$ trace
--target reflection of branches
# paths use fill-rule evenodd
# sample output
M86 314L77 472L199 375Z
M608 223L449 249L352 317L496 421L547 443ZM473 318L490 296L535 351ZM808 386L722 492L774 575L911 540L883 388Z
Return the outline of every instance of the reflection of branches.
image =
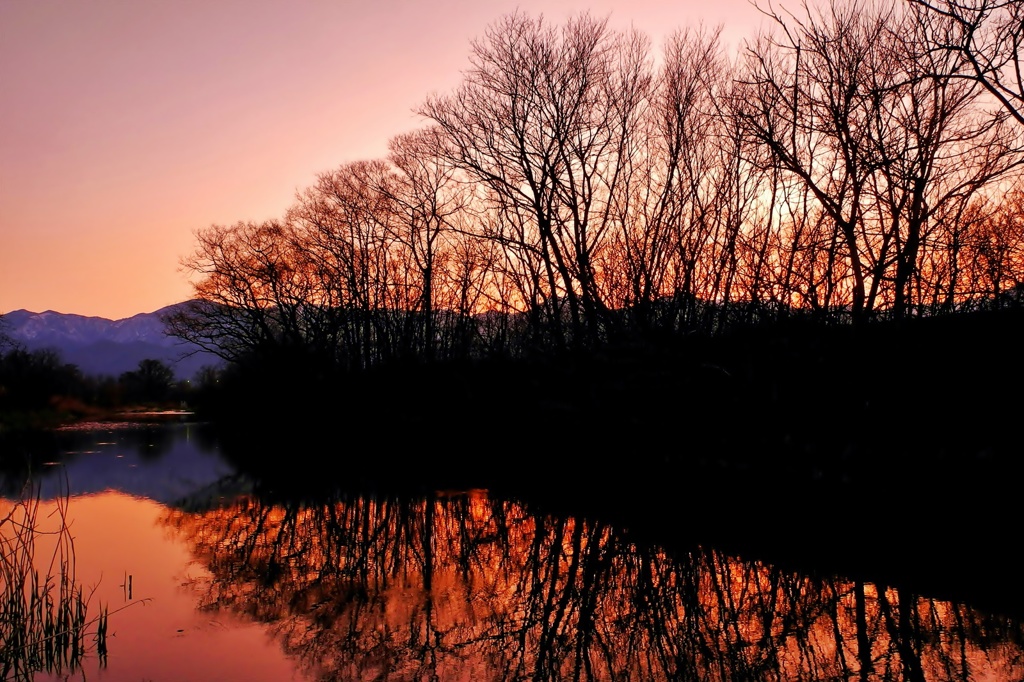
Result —
M668 680L965 679L976 676L1019 677L1024 671L1021 624L865 583L814 579L709 551L677 556L629 542L609 525L533 514L521 505L477 494L409 499L340 496L325 503L269 505L250 498L230 508L200 513L171 511L166 523L180 531L212 574L208 583L196 587L205 608L229 608L272 626L287 650L324 679L403 679Z

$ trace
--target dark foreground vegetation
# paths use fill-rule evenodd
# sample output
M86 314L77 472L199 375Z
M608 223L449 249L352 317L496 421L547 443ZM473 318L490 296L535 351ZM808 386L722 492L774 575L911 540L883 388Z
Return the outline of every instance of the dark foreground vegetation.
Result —
M1011 529L1020 523L1019 492L1024 475L1016 391L1024 379L1024 359L1017 351L1024 309L831 328L797 322L764 328L741 328L721 337L687 337L537 360L510 360L407 366L323 379L333 390L312 390L299 380L268 396L228 372L216 411L224 452L257 481L262 496L328 494L337 489L421 494L478 487L527 501L557 515L583 515L631 529L632 537L678 548L704 543L779 566L855 577L1007 613L1024 614L1024 594L1016 586L1017 549Z
M13 434L52 428L74 421L124 418L130 414L157 410L178 409L216 379L214 370L202 371L194 381L176 381L170 367L158 360L150 359L141 361L137 369L122 373L119 377L85 375L76 365L64 362L56 350L27 350L12 342L0 338L0 439Z
M796 322L763 328L741 328L720 337L689 336L531 358L409 364L333 374L297 372L291 363L230 370L222 374L218 390L196 405L202 414L218 422L250 466L277 472L296 463L291 454L283 467L278 452L310 453L319 463L325 451L341 462L347 476L400 479L429 487L518 485L594 495L603 487L684 489L696 478L698 489L730 490L746 481L768 494L800 495L822 487L865 495L887 489L922 493L931 480L957 484L950 494L964 499L977 494L994 503L989 485L1016 487L1022 463L1018 429L1024 361L1017 350L1024 309L867 325L824 328ZM280 447L269 446L275 426L281 429Z
M73 540L66 516L67 498L60 500L53 518L47 524L39 516L39 500L34 490L28 485L15 500L0 500L0 604L3 616L0 620L0 678L14 682L29 682L41 674L69 678L80 673L83 660L92 652L105 661L109 609L104 605L90 604L91 596L86 587L76 582ZM37 548L52 541L53 553L49 560Z

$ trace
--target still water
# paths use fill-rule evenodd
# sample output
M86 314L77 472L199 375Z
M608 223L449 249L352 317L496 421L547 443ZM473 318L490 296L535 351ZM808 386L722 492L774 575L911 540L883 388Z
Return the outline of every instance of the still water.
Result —
M584 518L540 512L527 502L478 490L404 494L330 492L300 499L254 484L221 457L218 443L201 424L178 423L157 425L101 425L62 432L32 466L30 495L37 495L35 563L45 575L55 554L63 557L85 596L90 615L107 611L105 651L98 651L94 623L84 638L84 654L34 674L35 680L84 679L117 682L208 680L1007 680L1024 678L1024 625L1019 620L870 583L785 570L707 547L679 550L639 541L628 530ZM23 473L6 473L3 479L0 538L10 543L13 510L24 504Z

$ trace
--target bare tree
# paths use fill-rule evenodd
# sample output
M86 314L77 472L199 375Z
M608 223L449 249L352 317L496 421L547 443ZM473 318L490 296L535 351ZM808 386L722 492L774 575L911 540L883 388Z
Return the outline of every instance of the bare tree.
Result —
M498 220L490 236L523 262L516 269L525 282L529 308L540 312L555 335L576 344L597 340L604 334L610 317L597 262L611 223L608 205L620 177L618 161L625 148L623 123L632 119L628 107L641 103L635 92L644 84L644 41L637 35L618 36L609 30L606 22L582 14L559 28L516 12L498 21L471 47L471 66L461 87L451 95L429 97L420 112L439 126L448 141L444 149L448 159L484 185Z
M870 85L879 104L876 117L869 127L878 169L871 182L879 234L872 245L872 283L869 295L869 308L874 307L876 297L881 293L895 316L901 317L921 299L914 293L920 273L920 257L929 249L942 248L931 239L937 218L960 214L960 208L1020 165L1019 134L1006 125L1006 115L986 116L980 102L981 88L971 81L936 75L954 71L958 55L927 48L932 28L919 14L905 13L888 26L888 57L873 71L873 78L887 69L892 73Z
M872 161L863 151L870 148L867 123L873 118L875 103L868 90L867 79L874 64L873 51L883 37L891 12L868 15L858 4L842 5L834 2L819 13L810 10L807 19L786 18L774 13L778 33L764 36L749 49L750 63L745 81L744 107L737 110L750 136L768 148L781 168L802 180L833 223L837 235L843 245L850 276L848 286L853 319L862 319L867 311L867 276L861 232Z
M643 330L656 326L676 327L682 321L694 322L694 300L707 292L702 273L714 270L708 266L713 257L715 230L725 212L718 210L722 195L724 167L719 152L721 123L714 102L728 76L720 52L717 31L678 31L666 41L661 67L635 122L630 124L632 152L621 156L620 167L622 178L612 204L618 227L614 239L623 291L615 303L632 309L631 323Z
M394 181L381 186L380 190L388 195L399 215L395 225L397 239L405 246L410 270L419 276L419 299L414 311L419 313L421 337L418 343L425 360L434 360L441 330L446 332L445 346L454 343L453 337L471 333L466 325L477 304L481 289L473 281L484 274L477 271L476 252L467 245L467 208L473 192L463 183L458 169L446 161L440 150L443 143L440 132L435 126L395 137L391 140L389 160L396 170Z
M965 282L961 285L966 295L961 298L970 305L997 308L1007 305L1019 306L1024 288L1024 191L1018 186L1009 191L1000 201L979 202L970 220L964 220L960 238L963 252L959 270Z
M231 226L214 225L196 232L196 250L182 261L182 267L201 278L194 286L196 298L190 305L176 311L164 320L170 333L184 340L194 343L228 361L237 362L253 354L288 345L297 347L305 344L301 320L308 298L298 271L294 236L289 226L279 221L266 221L262 223L241 222Z
M393 168L385 161L362 161L343 165L333 171L320 174L316 183L299 194L287 218L297 235L305 265L316 282L315 295L309 303L335 312L334 324L344 365L353 368L372 366L405 353L408 347L406 325L409 313L421 302L420 282L413 283L404 259L406 246L399 240L398 209L393 198L399 184Z
M1022 72L1022 42L1024 38L1024 4L1019 0L907 0L922 12L931 28L931 47L955 53L960 61L958 68L947 73L953 75L970 77L980 83L1018 123L1024 124L1024 76Z
M927 41L934 28L898 4L834 3L799 18L772 14L777 24L776 34L764 36L750 49L746 93L737 109L749 135L770 150L779 169L800 181L833 224L834 235L826 240L828 289L842 293L838 301L859 322L883 308L900 317L913 307L925 251L939 246L931 239L938 217L951 215L978 193L1020 166L1017 135L1005 126L1005 115L985 116L977 84L948 75L956 69L956 54L928 49ZM806 275L807 286L817 286L814 276ZM844 262L832 260L841 253Z

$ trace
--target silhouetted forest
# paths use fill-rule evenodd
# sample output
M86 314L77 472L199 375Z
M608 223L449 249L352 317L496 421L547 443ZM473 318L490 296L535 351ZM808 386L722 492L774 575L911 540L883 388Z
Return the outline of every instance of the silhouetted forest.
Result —
M957 23L911 4L835 2L795 17L776 15L774 30L753 39L731 60L721 49L716 31L678 30L657 52L643 33L613 31L604 20L582 14L560 25L518 13L498 19L473 44L461 87L427 98L419 110L427 126L392 138L388 158L350 163L319 175L282 219L204 228L185 264L197 277L195 307L170 319L174 333L236 362L277 353L308 355L318 363L358 370L403 360L432 361L596 348L659 334L708 333L796 318L832 326L1019 305L1024 241L1021 126L967 70L970 64L963 51L944 49Z
M109 416L120 410L145 406L162 409L179 407L183 401L195 400L215 390L218 374L214 368L204 368L193 380L177 381L172 369L160 360L144 359L135 369L116 376L97 376L84 374L76 364L65 362L58 351L53 349L28 350L8 339L0 338L0 438L9 432L53 427L71 421Z
M194 253L183 260L196 281L193 305L168 318L172 333L228 360L211 414L249 419L254 412L379 432L415 443L431 438L460 451L488 447L581 453L598 446L638 452L679 441L812 461L823 455L901 451L1005 448L1016 404L994 398L1022 377L1016 345L1024 285L1024 127L1011 85L1020 27L1015 3L836 2L770 15L772 27L729 56L714 29L679 29L657 48L639 31L614 31L606 20L582 13L561 24L518 13L499 18L472 42L461 86L426 98L418 109L425 127L393 137L388 158L353 162L319 175L281 219L200 228Z

